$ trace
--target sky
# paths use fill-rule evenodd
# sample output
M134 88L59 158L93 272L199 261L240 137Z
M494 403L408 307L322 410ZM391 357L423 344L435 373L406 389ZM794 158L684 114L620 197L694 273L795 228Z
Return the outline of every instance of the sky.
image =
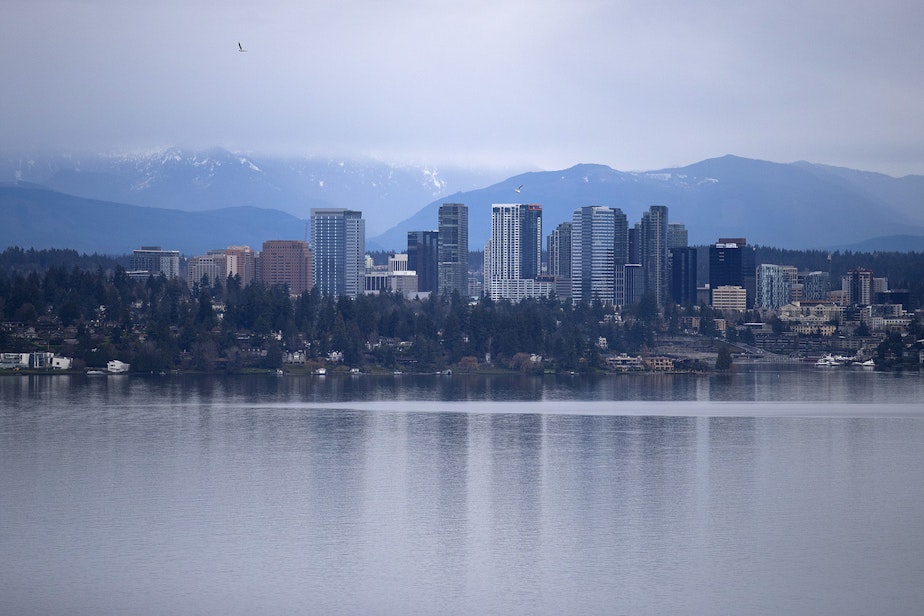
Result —
M239 0L4 0L0 15L0 149L12 154L39 152L127 152L176 146L192 148L222 147L251 154L369 156L390 162L459 165L476 168L561 169L580 163L600 163L625 171L661 169L728 154L781 162L805 160L895 175L924 174L924 35L924 3L908 0L820 1L556 0L345 0L335 1L277 0L250 2Z

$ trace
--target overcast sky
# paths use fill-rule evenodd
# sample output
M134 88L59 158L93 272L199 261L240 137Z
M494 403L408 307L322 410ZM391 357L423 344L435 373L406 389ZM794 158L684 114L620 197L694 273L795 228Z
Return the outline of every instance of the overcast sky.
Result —
M583 162L603 163L621 170L645 170L685 164L728 153L780 162L806 160L902 175L924 171L924 3L912 0L723 2L580 0L368 0L312 1L168 0L141 3L128 0L4 0L0 15L0 149L15 150L119 151L178 146L197 148L217 146L258 154L371 155L388 161L556 169Z

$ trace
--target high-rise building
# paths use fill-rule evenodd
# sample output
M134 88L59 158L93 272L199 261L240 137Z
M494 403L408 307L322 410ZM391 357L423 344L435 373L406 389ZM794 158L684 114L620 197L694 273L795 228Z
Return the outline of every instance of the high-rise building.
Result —
M659 305L664 303L668 296L668 247L667 240L668 218L668 208L665 206L653 205L643 215L639 229L639 254L645 280L645 291L653 295Z
M630 245L630 231L628 225L628 219L625 213L619 208L613 208L614 228L613 255L615 264L618 267L627 263L637 262L631 260Z
M468 288L468 210L467 206L457 203L445 203L440 206L438 216L439 239L438 254L438 292L442 295L450 295L455 291L462 296L466 296Z
M572 234L572 222L565 222L558 225L547 238L547 242L548 264L547 273L553 276L567 278L571 278L572 256L571 250Z
M541 264L542 260L542 206L537 204L529 204L521 207L521 229L520 233L521 239L520 246L521 256L520 277L524 279L537 279L542 272Z
M684 248L688 247L688 232L684 224L680 223L668 223L668 249L675 248Z
M753 248L748 246L745 238L720 238L718 242L709 248L709 284L712 289L722 286L739 286L745 289L746 295L747 309L753 308L756 291L755 252Z
M621 277L624 288L624 305L630 305L638 304L645 292L645 283L644 270L641 264L630 264L623 265L623 271Z
M210 286L218 283L225 284L227 278L236 276L242 287L252 284L256 278L256 256L249 246L228 246L227 248L211 250L205 255L199 255L190 258L187 268L187 282L190 288L202 282L202 277L207 276Z
M776 310L791 302L792 279L791 274L784 266L772 264L760 264L756 271L756 306L763 309Z
M314 251L314 283L323 294L354 297L363 292L365 279L365 223L361 212L339 208L319 208L311 210L311 234Z
M688 291L690 280L689 272L680 271L676 272L673 258L675 249L688 248L688 231L683 223L669 223L667 234L668 260L668 285L671 299L677 303L691 303L695 301L695 293L691 296ZM682 294L689 301L685 302L678 299ZM683 267L684 263L679 263L677 267ZM693 278L695 282L695 271ZM680 286L675 287L675 283Z
M866 269L853 269L848 271L847 275L843 277L842 289L846 292L847 302L848 306L865 306L872 304L872 289L873 271Z
M408 270L417 272L419 291L424 292L432 292L437 290L438 284L439 231L409 231L407 242Z
M588 302L598 299L605 303L613 303L615 299L615 284L616 264L614 256L615 230L615 213L612 208L600 206L587 206L574 210L572 218L572 268L571 297L574 302Z
M641 224L637 223L628 229L628 255L629 253L628 263L641 264L640 245L639 239Z
M217 283L224 284L227 278L228 258L224 250L214 250L205 255L199 255L191 257L187 265L187 284L191 290L195 285L205 282L209 286L213 286Z
M802 295L804 300L827 300L831 289L830 273L823 271L814 271L806 274L802 277L803 281L803 291Z
M688 247L674 247L670 249L671 273L671 283L670 288L672 300L677 304L690 305L697 303L697 249Z
M312 253L307 243L300 240L267 240L263 244L259 259L259 279L265 286L282 285L287 285L290 294L296 295L306 291L310 291L312 287Z
M483 249L483 266L482 270L483 274L483 283L482 288L484 295L490 297L490 283L491 261L491 239L489 238L486 242Z
M802 284L797 267L790 265L782 265L781 267L790 280L790 302L800 301L802 298Z
M556 294L562 297L571 297L572 256L572 222L565 222L558 225L547 238L548 267L547 272L555 281Z
M521 212L522 204L493 204L492 209L492 221L490 275L491 282L493 287L495 281L504 280L520 279L523 261L521 248L522 236Z
M550 294L553 283L536 281L541 270L541 243L542 237L541 218L542 210L540 205L514 204L493 204L492 209L492 231L490 245L490 296L494 299L507 299L518 301L524 298Z
M163 275L170 279L177 278L179 274L179 265L180 255L178 250L163 250L158 246L146 246L133 251L130 264L131 269L130 274L134 277L138 278Z
M256 277L256 256L253 250L248 246L228 246L224 251L227 256L227 276L237 276L242 287L246 287L254 281Z
M889 290L888 277L876 277L872 279L872 292L873 296L880 293L887 293Z

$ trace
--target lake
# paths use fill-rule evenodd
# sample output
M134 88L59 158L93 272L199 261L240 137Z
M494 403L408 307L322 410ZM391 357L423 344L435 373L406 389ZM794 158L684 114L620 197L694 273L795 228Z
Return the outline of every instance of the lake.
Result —
M837 614L919 614L924 601L924 383L921 375L804 367L758 367L724 375L642 375L597 377L443 376L151 376L0 376L0 612L7 614Z

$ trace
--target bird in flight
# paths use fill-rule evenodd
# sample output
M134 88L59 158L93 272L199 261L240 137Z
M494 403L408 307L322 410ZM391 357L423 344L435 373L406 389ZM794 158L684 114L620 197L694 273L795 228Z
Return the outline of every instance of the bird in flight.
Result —
M239 48L239 52L245 52L248 50L243 49L243 48L240 42L238 44Z
M520 193L523 187L523 185L520 185L514 190L518 193Z

